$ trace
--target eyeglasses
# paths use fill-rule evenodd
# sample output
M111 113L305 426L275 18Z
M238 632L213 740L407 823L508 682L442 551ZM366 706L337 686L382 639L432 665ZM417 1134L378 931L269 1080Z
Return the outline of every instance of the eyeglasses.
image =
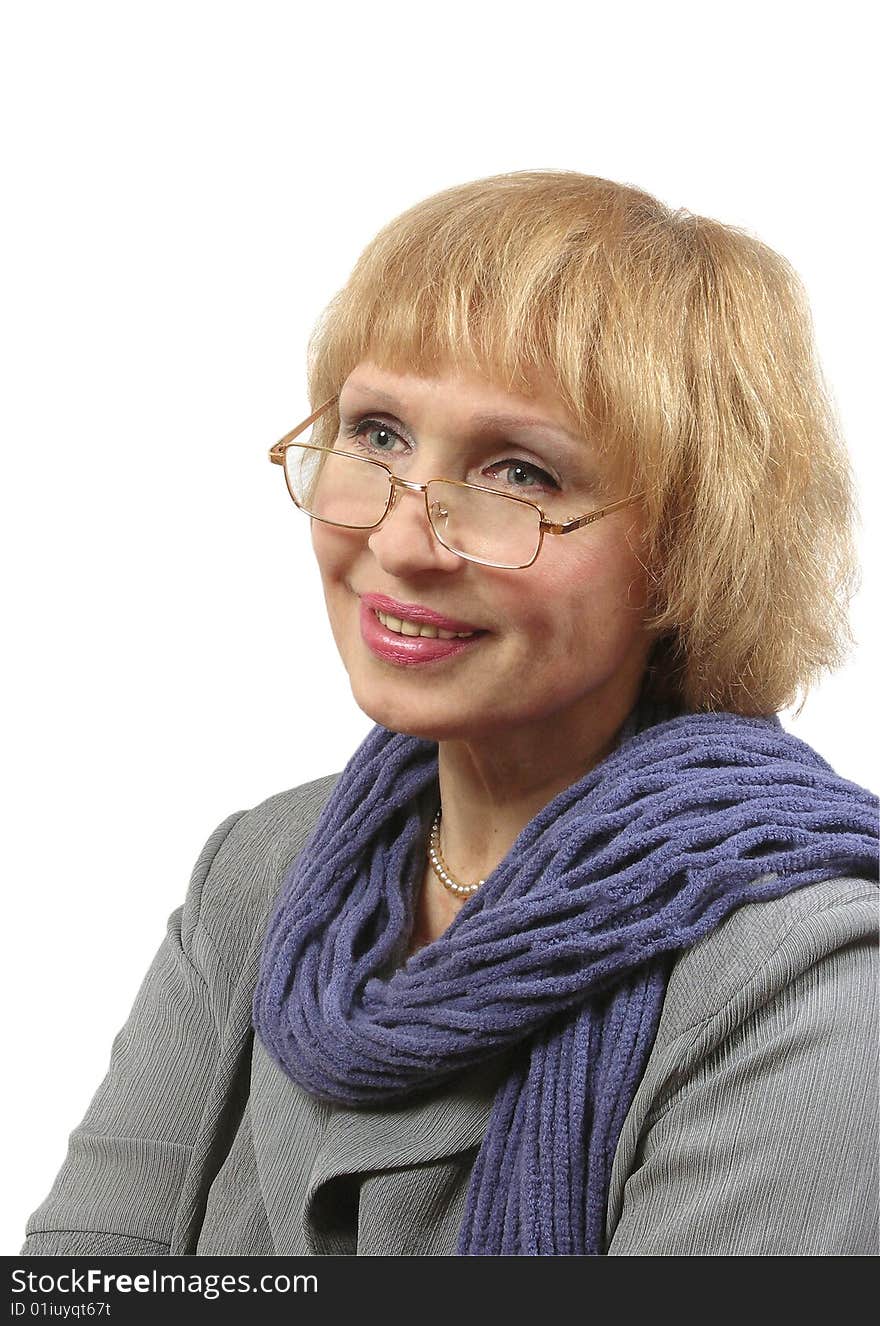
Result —
M283 466L288 490L296 506L310 517L338 527L364 530L378 528L393 508L400 489L424 493L428 520L435 536L445 548L466 560L501 569L523 569L535 563L545 534L565 535L590 524L613 511L631 505L644 496L643 492L618 500L596 510L559 521L550 520L541 506L527 498L462 481L437 478L420 484L399 477L382 461L334 448L293 441L339 398L333 396L269 449L270 462Z

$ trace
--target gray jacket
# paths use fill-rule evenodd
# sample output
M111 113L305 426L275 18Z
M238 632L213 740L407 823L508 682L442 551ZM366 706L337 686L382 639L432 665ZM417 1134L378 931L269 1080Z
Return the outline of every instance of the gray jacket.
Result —
M27 1220L22 1255L453 1255L473 1160L482 1139L501 1070L480 1065L418 1104L356 1111L328 1106L309 1097L276 1066L252 1032L251 1010L264 930L278 889L336 781L337 773L284 792L224 820L205 842L183 903L169 917L167 930L123 1027L113 1041L108 1071L70 1139L67 1157L48 1195ZM745 904L675 963L647 1068L624 1123L614 1159L607 1215L610 1256L878 1255L878 997L877 966L878 894L876 882L838 878L800 889L777 901Z

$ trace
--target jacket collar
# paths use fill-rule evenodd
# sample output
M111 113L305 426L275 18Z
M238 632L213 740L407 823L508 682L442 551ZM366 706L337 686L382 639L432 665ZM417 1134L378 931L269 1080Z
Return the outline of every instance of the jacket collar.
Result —
M250 1108L257 1168L270 1227L278 1253L325 1254L337 1251L322 1226L320 1214L328 1186L343 1176L410 1167L448 1158L478 1147L482 1142L498 1086L506 1074L506 1057L475 1065L425 1096L376 1108L353 1109L320 1101L301 1089L272 1059L258 1036L254 1037Z

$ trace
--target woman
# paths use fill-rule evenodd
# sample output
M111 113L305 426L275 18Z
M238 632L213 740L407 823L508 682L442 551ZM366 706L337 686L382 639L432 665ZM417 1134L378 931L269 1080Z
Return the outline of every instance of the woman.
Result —
M228 817L208 840L53 1187L28 1222L24 1254L864 1255L876 1252L876 1077L863 1069L876 1044L877 800L784 730L777 714L847 653L846 603L855 582L852 479L814 355L807 302L788 263L753 237L615 183L567 171L506 174L447 190L402 214L371 242L317 327L310 349L311 416L270 451L310 525L333 633L357 702L376 724L344 769Z

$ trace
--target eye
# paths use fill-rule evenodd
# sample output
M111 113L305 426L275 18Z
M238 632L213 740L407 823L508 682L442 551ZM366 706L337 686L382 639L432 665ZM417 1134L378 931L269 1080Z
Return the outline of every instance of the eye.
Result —
M515 457L509 457L489 465L482 473L492 479L497 478L503 491L519 491L527 493L541 490L559 492L561 487L552 476L534 463ZM345 437L352 439L363 439L362 450L371 455L400 455L394 448L395 441L409 445L403 437L385 421L373 416L365 416L343 424L342 431Z
M364 439L364 450L380 454L393 454L392 447L382 444L393 440L404 441L397 432L384 422L371 417L365 417L361 419L344 425L343 432L346 437ZM372 439L374 434L383 441L375 444Z
M538 466L527 461L511 457L488 466L488 472L503 471L501 477L508 488L530 491L536 486L532 476L539 476L537 486L554 491L559 491L559 486L554 478Z

